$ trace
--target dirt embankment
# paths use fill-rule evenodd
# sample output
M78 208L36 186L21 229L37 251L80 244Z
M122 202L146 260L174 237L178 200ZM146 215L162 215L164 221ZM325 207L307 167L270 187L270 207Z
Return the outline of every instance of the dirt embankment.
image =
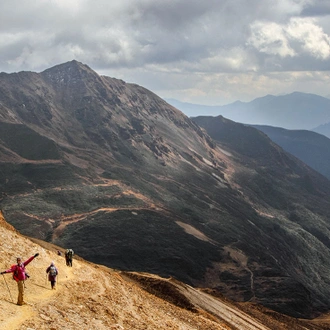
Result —
M4 330L23 329L102 329L212 329L230 329L225 323L206 313L187 310L144 290L139 284L125 279L120 273L105 267L92 264L76 257L72 268L65 265L64 257L57 255L56 247L46 243L41 245L21 235L7 224L0 215L0 265L1 271L10 267L15 261L17 256L21 256L25 260L38 251L39 256L30 263L27 267L30 277L26 282L25 297L26 305L17 307L17 285L10 274L0 275L0 329ZM59 270L57 289L52 291L46 276L46 269L52 260Z

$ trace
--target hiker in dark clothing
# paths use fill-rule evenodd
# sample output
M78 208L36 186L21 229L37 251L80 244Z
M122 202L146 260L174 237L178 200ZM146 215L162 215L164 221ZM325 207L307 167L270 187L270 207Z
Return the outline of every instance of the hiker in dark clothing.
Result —
M46 269L46 273L48 273L48 279L51 283L51 287L52 289L56 289L55 285L56 283L56 278L58 274L58 271L56 267L55 266L54 262L51 262L50 266Z
M72 249L67 249L65 253L66 265L72 267L72 263L74 252Z
M14 273L13 277L16 281L18 285L18 296L17 305L21 306L26 304L24 301L24 282L27 278L28 277L26 273L25 266L26 266L35 258L40 254L36 253L35 255L31 257L27 260L23 262L22 261L20 257L17 258L17 264L12 266L11 268L7 270L0 273L1 274L10 273Z

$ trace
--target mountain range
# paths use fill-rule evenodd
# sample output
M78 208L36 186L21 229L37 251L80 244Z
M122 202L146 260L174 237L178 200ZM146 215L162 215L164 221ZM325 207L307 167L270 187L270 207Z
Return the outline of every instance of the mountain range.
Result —
M287 130L282 128L269 126L257 125L252 125L252 126L265 133L269 138L288 152L295 156L330 180L330 139L323 135L312 131L304 130Z
M279 96L269 95L263 97L257 98L250 102L245 102L237 101L233 103L221 106L213 106L199 105L181 102L173 99L166 99L169 103L182 111L188 116L192 117L201 116L216 116L220 115L231 120L241 123L255 125L259 125L279 127L287 129L298 129L311 130L330 137L330 99L318 95L298 92Z
M147 272L164 277L172 277L195 287L206 288L236 301L249 301L295 317L312 318L329 310L330 278L329 272L330 264L330 182L322 175L280 147L259 130L224 118L220 116L213 119L214 135L202 120L191 119L159 97L143 87L116 79L99 75L85 64L73 61L38 72L0 73L0 173L1 207L8 222L23 234L55 244L63 248L70 247L87 260L123 271Z

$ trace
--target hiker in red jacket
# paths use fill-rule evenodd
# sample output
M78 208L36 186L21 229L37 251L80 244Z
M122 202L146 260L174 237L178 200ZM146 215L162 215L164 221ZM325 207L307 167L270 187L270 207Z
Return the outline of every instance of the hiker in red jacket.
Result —
M23 262L22 261L20 257L17 258L17 264L12 266L11 268L7 270L0 273L1 274L10 273L14 273L13 277L16 281L18 285L18 296L17 305L21 306L26 304L24 301L24 282L27 278L25 267L26 266L35 258L40 254L36 253L35 255L31 257L27 260Z

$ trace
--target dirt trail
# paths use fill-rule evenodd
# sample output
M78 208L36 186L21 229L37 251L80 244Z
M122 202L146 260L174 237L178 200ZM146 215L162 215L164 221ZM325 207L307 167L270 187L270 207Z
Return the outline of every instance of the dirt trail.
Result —
M20 256L24 261L37 252L39 256L32 261L26 268L31 278L26 281L25 300L28 304L23 306L17 306L17 284L12 278L12 274L0 275L0 330L88 330L92 329L105 330L111 329L126 330L223 330L242 329L247 330L292 329L330 329L321 325L322 321L314 327L308 324L284 327L282 322L279 327L267 327L255 318L243 312L233 305L172 279L164 279L156 275L136 273L133 277L126 272L118 272L103 266L90 263L75 256L72 267L67 267L63 256L57 255L57 247L42 241L28 239L15 231L9 226L1 222L0 213L0 271L7 269L16 261L16 257ZM53 260L59 271L57 290L52 290L46 276L46 269ZM272 320L266 325L278 323Z
M18 328L20 324L36 315L36 309L42 304L46 304L54 297L63 293L65 287L65 283L73 278L73 268L65 266L64 258L46 258L50 261L48 263L42 255L46 253L45 252L35 259L26 267L31 277L25 283L25 292L24 299L27 305L21 306L16 306L17 298L17 284L12 278L12 274L1 275L0 281L1 297L5 295L4 299L6 306L0 311L0 329L5 330L9 330ZM58 283L56 290L52 290L45 271L49 265L51 260L56 259L55 264L59 270ZM3 268L10 268L10 264ZM42 263L45 267L39 267ZM30 269L34 269L31 273Z
M130 283L123 278L120 273L103 266L95 265L82 260L74 259L72 268L66 266L64 257L58 256L55 251L50 251L41 247L25 238L21 238L19 234L10 232L6 237L5 241L0 240L0 253L7 253L6 260L0 259L1 270L9 268L8 260L16 260L13 250L20 250L19 254L25 259L37 252L41 254L26 267L31 277L26 282L25 299L27 305L17 307L17 285L10 274L5 274L6 283L2 275L0 279L0 330L48 329L55 330L91 329L95 328L99 330L112 329L128 330L135 329L146 329L155 330L160 329L187 330L202 329L227 330L231 328L207 315L207 313L197 314L178 307L154 296L141 289L136 283ZM60 271L56 290L51 290L45 271L52 260ZM0 239L4 237L0 226ZM13 300L11 300L6 282L10 290Z
M201 291L191 287L187 285L184 286L176 284L176 285L180 290L194 305L199 307L215 315L219 315L224 320L230 324L238 330L272 330L265 326L245 313L234 307L230 306L223 302Z

